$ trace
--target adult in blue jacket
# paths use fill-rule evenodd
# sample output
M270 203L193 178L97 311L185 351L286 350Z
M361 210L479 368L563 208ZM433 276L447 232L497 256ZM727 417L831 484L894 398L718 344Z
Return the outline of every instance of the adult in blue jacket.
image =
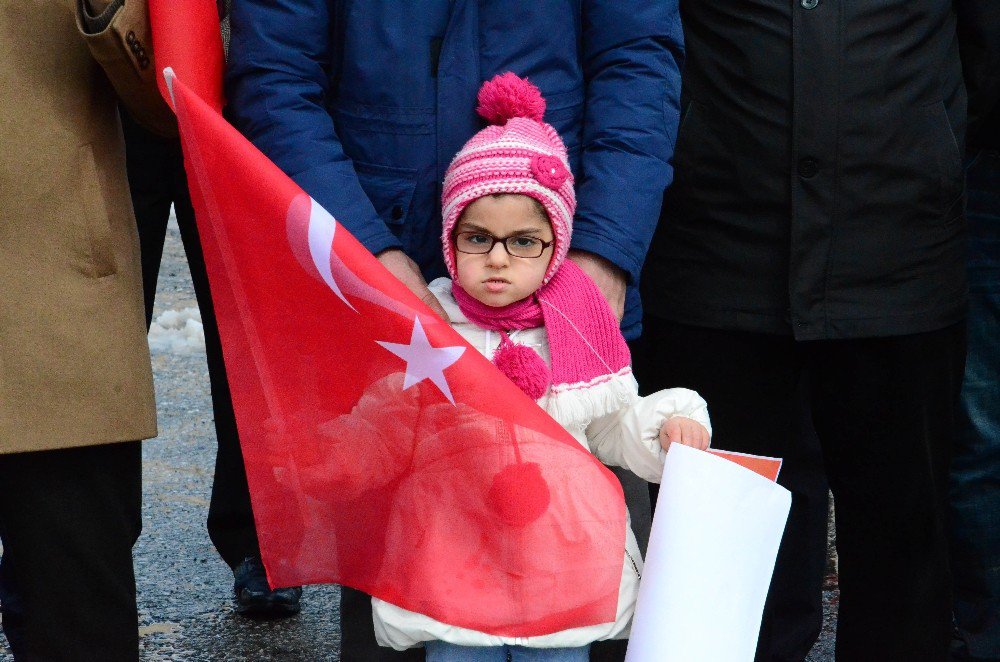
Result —
M231 9L231 38L226 83L231 118L244 134L327 210L419 296L436 306L425 281L446 274L440 250L440 189L446 167L465 141L484 125L473 110L481 82L510 70L535 82L549 103L545 118L564 138L579 188L571 257L592 275L622 319L627 338L639 334L640 309L635 286L672 172L670 162L678 120L682 35L676 0L508 0L501 2L466 0L364 0L236 0ZM377 650L352 650L352 643L371 622L369 605L362 601L367 617L354 633L348 603L344 610L344 659L379 659Z

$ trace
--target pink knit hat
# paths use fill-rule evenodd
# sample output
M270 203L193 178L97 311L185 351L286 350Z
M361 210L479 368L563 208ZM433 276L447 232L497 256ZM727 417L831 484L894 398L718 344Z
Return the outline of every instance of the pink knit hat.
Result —
M442 201L443 228L442 239L446 264L453 279L457 279L451 235L459 217L467 205L484 196L499 193L523 194L535 198L545 207L554 232L555 244L553 256L544 278L547 283L562 263L569 249L575 206L574 179L569 167L566 148L554 127L542 121L546 103L537 86L508 71L483 84L479 92L477 112L491 124L471 138L456 155L445 174Z

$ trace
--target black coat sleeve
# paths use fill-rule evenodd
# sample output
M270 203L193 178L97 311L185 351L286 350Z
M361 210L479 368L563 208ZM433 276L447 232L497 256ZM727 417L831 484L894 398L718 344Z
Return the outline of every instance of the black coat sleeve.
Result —
M967 142L970 147L981 146L986 140L996 140L997 128L989 126L990 120L997 121L997 105L1000 100L1000 0L953 0L958 20L958 37L965 81L969 96Z

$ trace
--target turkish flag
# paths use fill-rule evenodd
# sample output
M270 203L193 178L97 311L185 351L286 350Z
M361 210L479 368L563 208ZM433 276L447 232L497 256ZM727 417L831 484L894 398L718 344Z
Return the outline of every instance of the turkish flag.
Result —
M620 484L605 467L395 278L324 210L220 116L209 84L208 103L169 70L166 75L179 125L186 165L221 335L264 563L273 586L334 582L350 585L387 601L453 625L505 636L532 636L615 620L624 555L626 516ZM184 63L183 35L157 31L160 64ZM161 50L168 37L179 41Z

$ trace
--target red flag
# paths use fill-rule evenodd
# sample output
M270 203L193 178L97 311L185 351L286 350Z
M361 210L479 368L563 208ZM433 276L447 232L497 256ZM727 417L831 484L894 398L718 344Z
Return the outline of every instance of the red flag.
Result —
M390 602L450 624L506 636L531 636L615 620L627 522L621 489L613 474L397 280L341 226L198 96L168 71L240 434L263 559L273 586L334 582L350 585Z
M222 74L224 69L224 54L219 22L218 6L215 0L148 0L155 63L158 72L169 67L200 97L220 114L223 106ZM164 97L170 101L163 79L158 79L157 83Z

